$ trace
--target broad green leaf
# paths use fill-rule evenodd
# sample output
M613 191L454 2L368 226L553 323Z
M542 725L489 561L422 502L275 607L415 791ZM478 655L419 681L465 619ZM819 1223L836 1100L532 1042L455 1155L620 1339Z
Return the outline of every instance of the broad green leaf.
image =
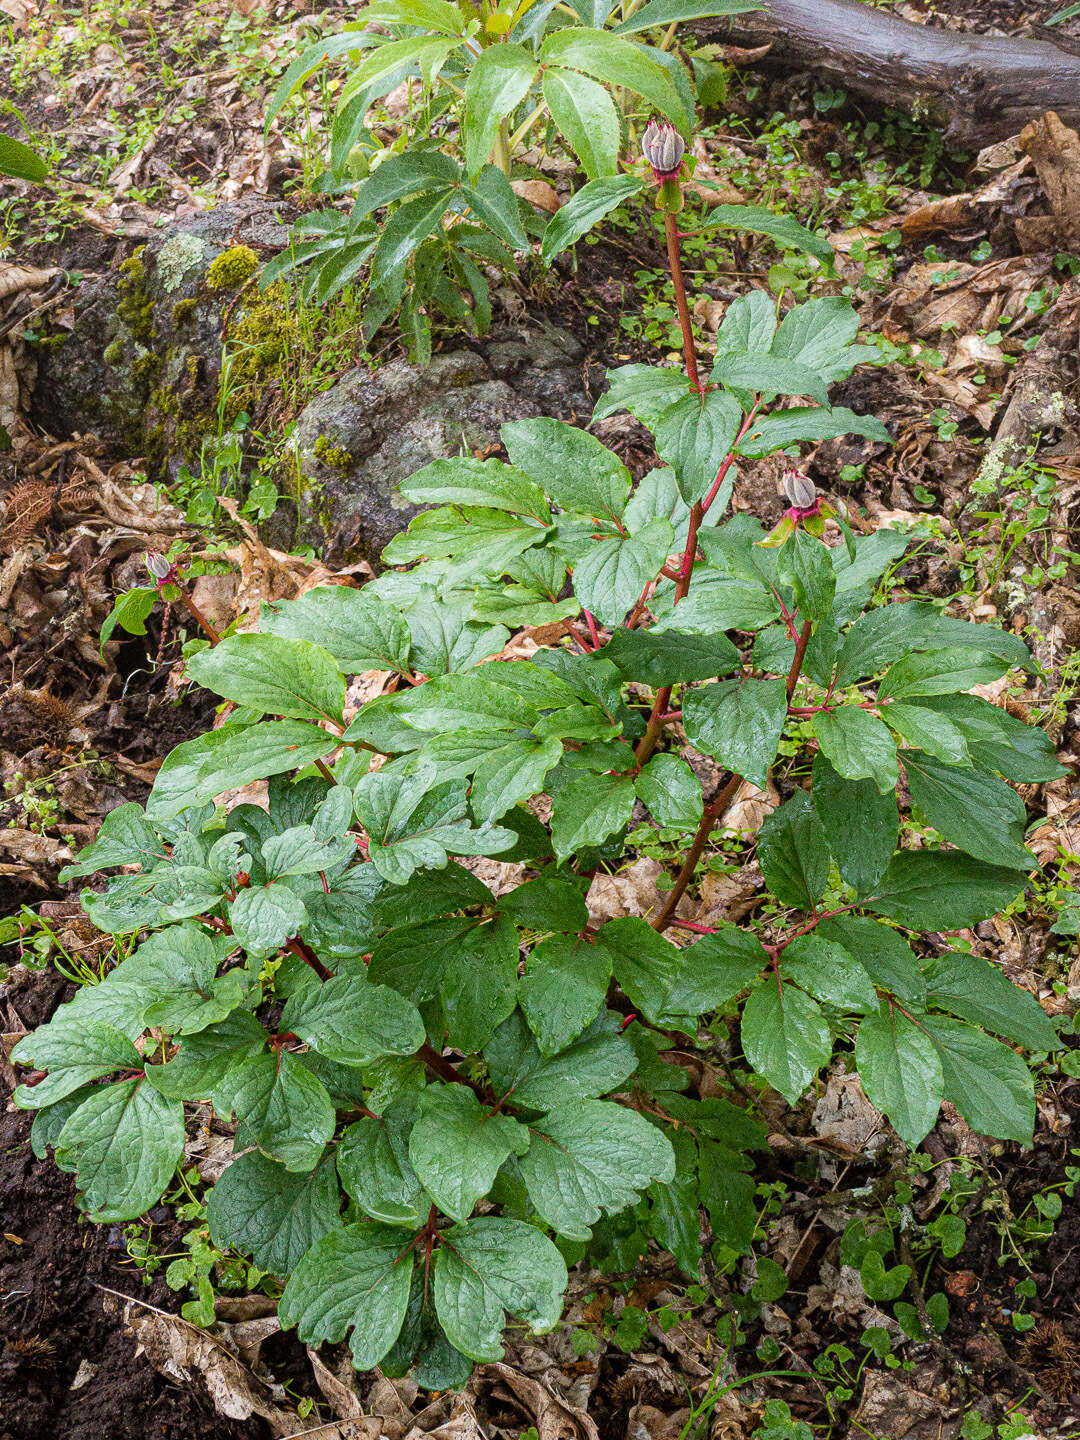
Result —
M338 832L333 838L321 839L313 826L308 824L294 825L262 841L262 858L267 877L272 881L287 876L309 875L331 870L355 855L355 843L343 834L352 821L352 798L345 786L335 786L331 792L335 823L330 827Z
M240 1004L249 978L236 970L217 978L216 971L230 942L213 939L193 924L180 924L152 936L134 956L147 985L147 1004L144 1016L146 1025L157 1026L174 1035L195 1033L225 1019Z
M368 670L388 670L403 673L408 669L410 642L409 630L400 612L387 602L368 592L341 585L318 587L291 601L263 602L260 611L260 628L268 634L316 643L330 653L344 672L355 675Z
M534 1335L548 1332L559 1322L567 1279L566 1266L554 1244L536 1228L516 1220L486 1216L444 1232L434 1262L434 1292L436 1312L450 1343L476 1361L495 1361L503 1355L500 1337L507 1313L526 1324Z
M640 1191L653 1181L670 1182L675 1176L674 1154L667 1138L644 1117L624 1107L599 1100L585 1100L564 1104L529 1126L533 1141L519 1164L530 1198L541 1215L557 1232L572 1239L588 1240L602 1210L612 1215L636 1203Z
M630 917L610 922L599 931L596 941L611 953L615 978L630 1000L654 1024L679 1022L719 1007L748 986L761 970L766 958L756 937L730 926L679 951L641 919Z
M558 255L573 245L601 219L643 188L643 181L635 175L613 175L590 180L559 209L546 226L541 247L541 259L548 267ZM601 417L596 413L594 419Z
M620 1032L622 1017L604 1011L582 1035L558 1055L544 1059L519 1010L499 1027L483 1052L492 1083L500 1097L512 1093L514 1104L529 1109L546 1111L573 1100L599 1097L619 1088L635 1068L636 1057L630 1042Z
M860 1024L856 1040L856 1065L867 1099L886 1115L903 1140L912 1148L919 1144L935 1123L944 1093L942 1066L933 1042L920 1028L893 1006L883 1003L878 1012L867 1016Z
M884 874L873 898L864 902L866 908L917 931L962 929L999 912L1015 900L1023 888L1023 878L1017 871L988 865L960 852L919 850L898 852Z
M653 756L635 780L636 793L662 827L694 831L702 820L703 810L701 783L684 759L669 753L662 753Z
M699 1148L695 1139L683 1130L666 1130L675 1152L676 1175L671 1182L653 1182L648 1191L650 1206L647 1223L650 1234L673 1255L685 1273L693 1280L699 1279L701 1251L701 1224L697 1169L699 1161Z
M977 665L983 656L993 657L1014 666L1030 669L1032 662L1027 648L1019 637L990 624L976 624L944 615L930 604L914 601L870 610L858 618L845 635L837 658L836 681L840 687L875 674L914 651L941 650L966 650L976 652L959 663Z
M264 952L276 950L299 933L308 918L306 908L297 894L283 883L241 889L229 907L229 921L238 943L253 951Z
M871 1012L877 1009L878 997L870 977L862 964L839 944L812 932L797 938L783 950L780 974L783 983L792 982L804 989L816 999L845 1012Z
M836 941L855 957L877 985L892 992L906 1005L925 1006L926 984L914 953L899 931L868 917L842 914L822 922L815 931L824 938Z
M667 633L673 630L708 636L727 629L756 630L766 626L780 614L779 604L775 596L762 583L724 576L705 568L696 579L687 598L675 607L662 595L653 599L652 607L659 618L653 633Z
M412 639L412 662L417 673L427 676L464 672L501 650L509 638L509 631L501 624L482 625L469 623L473 604L470 596L463 601L439 599L430 587L422 587L419 600L408 612L407 619Z
M959 730L970 747L971 761L980 768L996 770L1008 779L1020 783L1040 783L1060 777L1065 771L1056 757L1053 740L1045 731L1034 725L1027 725L1001 708L973 695L957 694L953 695L921 698L904 709L917 709L929 718L945 719ZM932 746L923 743L922 748L932 752ZM891 704L885 711L894 710Z
M544 67L565 67L581 71L606 85L627 89L645 98L679 129L685 131L685 119L677 91L663 66L651 58L636 44L599 29L569 27L553 31L545 38L538 55Z
M743 1053L752 1068L793 1105L819 1070L830 1058L833 1042L825 1018L818 1004L805 993L791 985L778 985L775 977L770 977L764 984L751 992L743 1011L741 1029Z
M449 187L423 194L402 204L383 224L379 241L372 255L370 284L373 289L401 283L403 269L422 242L437 230L441 231L442 223L454 193Z
M0 138L0 175L6 176L36 184L40 184L47 178L49 171L48 163L26 144L4 133Z
M147 820L142 805L130 802L115 807L106 814L95 840L80 851L75 863L63 868L58 877L61 883L111 867L136 863L148 868L168 858L165 846Z
M977 684L983 684L998 679L1008 668L1007 662L991 657L981 657L966 648L949 648L905 656L888 670L878 685L878 700L945 694L968 689Z
M521 926L537 932L556 931L576 934L588 924L589 914L580 886L567 879L546 875L542 875L507 892L497 901L497 909Z
M414 1005L397 991L371 982L355 971L297 991L286 1003L281 1023L283 1030L290 1030L319 1053L342 1064L364 1066L384 1056L413 1054L425 1041L424 1023Z
M475 584L478 580L496 580L526 550L544 539L544 531L535 524L500 510L469 506L447 507L422 512L414 518L406 533L397 535L383 550L383 558L388 564L406 565L417 559L437 559L440 583L446 588ZM428 567L422 565L416 574L422 574Z
M799 791L765 818L759 830L757 856L766 883L775 896L784 904L812 911L824 892L828 878L830 858L823 826L807 791Z
M703 498L716 480L720 466L730 452L742 423L742 410L737 400L725 390L718 389L701 396L691 394L679 400L658 418L655 428L657 453L674 470L680 493L688 505ZM718 497L716 503L722 511L727 498Z
M465 88L465 159L469 176L475 176L490 157L501 120L511 115L530 88L539 68L535 56L521 44L501 43L484 48L473 62Z
M442 1211L461 1222L468 1219L478 1201L487 1195L501 1166L512 1153L520 1156L528 1149L529 1135L525 1128L507 1115L490 1113L465 1085L429 1085L420 1098L421 1113L410 1134L409 1157L418 1179Z
M551 834L556 856L562 863L584 846L601 844L630 822L635 796L633 776L580 773L560 789L554 798L551 822Z
M339 104L345 104L355 95L365 91L374 99L388 91L401 67L406 64L418 66L430 85L431 78L455 46L454 40L421 35L379 44L366 58L353 68L338 96Z
M763 355L719 352L709 379L735 390L749 391L770 402L779 395L792 396L807 396L824 405L828 404L827 387L816 370L795 360L786 359L771 353Z
M821 751L838 774L848 780L872 779L883 796L895 792L899 780L895 742L883 722L869 711L855 704L844 704L831 711L820 711L811 718L810 727L818 741Z
M615 537L594 541L574 568L574 590L582 605L605 624L616 625L623 621L649 581L653 579L665 562L674 542L673 528L667 520L655 519L629 538Z
M836 573L832 559L832 552L820 541L809 535L802 528L797 528L779 553L777 572L780 579L794 590L800 620L810 620L815 629L831 615L836 587Z
M294 719L342 721L345 692L344 679L333 657L321 646L305 640L286 639L278 635L246 633L231 636L191 657L187 665L190 676L210 690L252 710Z
M215 1110L224 1120L235 1112L238 1121L235 1144L238 1150L254 1145L294 1173L313 1169L335 1129L335 1111L324 1085L293 1055L285 1050L255 1056L228 1070L216 1086L212 1097Z
M301 768L336 748L336 738L314 725L290 719L255 724L229 723L173 748L162 762L146 805L147 813L155 822L167 821L192 806L211 800L228 788L244 786L254 780Z
M543 94L552 118L571 148L576 153L589 180L617 176L620 134L619 117L611 97L602 85L574 70L551 67L544 72Z
M792 308L781 322L771 347L771 353L804 365L820 373L827 384L846 377L860 358L880 358L880 353L867 348L865 353L852 345L858 332L859 317L851 302L840 296L828 296L809 300ZM848 354L853 348L855 356Z
M376 944L368 969L370 980L392 986L416 1005L433 998L451 957L479 923L476 919L464 917L433 919L427 917L417 922L404 924L392 930Z
M944 1010L1024 1046L1034 1052L1050 1052L1058 1048L1061 1042L1051 1021L1034 996L1011 981L991 962L978 956L948 951L926 964L927 1005Z
M14 1092L15 1103L22 1109L39 1109L53 1104L96 1079L117 1070L142 1069L142 1057L125 1035L105 1024L84 1019L66 1021L60 1017L23 1037L10 1053L14 1063L47 1070L49 1074L34 1086L19 1085Z
M58 1138L68 1118L85 1100L97 1092L93 1084L80 1088L56 1103L37 1112L32 1123L30 1135L31 1150L38 1159L48 1159L50 1150L55 1151ZM53 1153L58 1168L67 1173L72 1173L75 1167L70 1157L63 1161Z
M184 1145L184 1116L182 1103L165 1097L143 1080L135 1078L97 1089L70 1115L56 1141L57 1161L66 1160L76 1169L87 1212L94 1221L125 1221L135 1219L158 1202L182 1157Z
M557 738L543 741L519 740L489 751L474 770L470 801L473 812L480 823L500 820L510 808L543 790L545 776L559 761L563 753L561 742Z
M623 366L606 372L610 387L598 400L593 413L594 422L625 409L652 429L663 412L688 394L688 383L681 367L662 367L638 364ZM578 200L577 195L556 214L561 215ZM588 186L577 193L583 195ZM545 245L550 230L545 235ZM632 177L620 177L625 181Z
M949 841L976 858L991 864L1027 871L1035 868L1037 860L1022 842L1027 821L1026 807L1016 792L996 776L973 768L944 765L917 750L906 750L903 755L910 797L932 825Z
M603 1004L611 976L611 955L603 948L577 935L557 934L539 943L530 951L520 985L520 1004L542 1054L547 1058L561 1051L595 1019Z
M911 746L918 748L946 765L959 766L971 766L972 760L963 731L948 718L920 705L895 701L882 707L881 714L886 724Z
M482 506L528 516L545 525L551 523L550 511L542 488L526 475L514 467L495 460L478 460L470 455L434 461L411 476L401 487L402 496L418 504ZM505 47L492 47L485 56Z
M520 203L503 171L494 164L483 167L473 186L462 186L461 195L473 217L484 225L500 240L515 250L528 251L530 247L529 237L522 225ZM473 292L479 306L480 299L474 288ZM463 257L463 252L459 251L459 262Z
M279 1315L283 1328L296 1327L300 1340L309 1345L342 1341L352 1331L350 1346L356 1370L369 1370L383 1358L400 1331L409 1297L413 1263L411 1247L404 1246L401 1229L369 1222L348 1225L323 1237L300 1261L290 1277L279 1303Z
M351 51L359 52L371 46L373 38L360 33L363 21L347 26L339 33L324 37L301 52L288 66L277 85L268 105L265 123L265 133L269 134L269 128L284 104L295 91L327 58L339 56Z
M500 434L512 464L527 474L563 508L611 521L620 519L629 496L631 484L629 472L617 456L593 436L566 422L545 418L511 422L502 426Z
M825 440L847 435L860 435L884 444L892 444L892 437L881 420L875 416L861 415L843 407L798 407L782 410L763 416L754 422L738 445L738 453L748 458L760 458L793 444Z
M463 730L475 732L505 730L512 731L531 726L539 717L536 709L506 687L483 673L495 667L485 666L477 671L461 675L436 676L426 683L394 697L393 711L412 728L432 732Z
M861 1285L868 1299L878 1302L896 1300L903 1292L912 1274L911 1267L904 1264L897 1264L886 1270L881 1252L871 1247L865 1253L859 1268Z
M310 1174L295 1174L255 1151L235 1158L211 1189L207 1201L207 1221L214 1244L222 1251L232 1247L251 1255L259 1269L287 1277L316 1242L341 1227L339 1194L333 1155L325 1157Z
M613 28L615 34L635 33L648 28L666 26L680 21L740 14L763 8L758 0L649 0L628 19Z
M723 227L767 235L783 249L799 249L814 257L828 268L832 265L833 251L829 242L800 224L787 214L776 214L762 206L725 204L711 207L704 221L705 229Z
M363 21L369 24L396 25L411 25L437 31L449 36L459 36L462 31L462 14L458 7L449 0L376 0L363 9Z
M625 679L651 685L657 689L669 685L713 678L729 674L738 666L739 654L725 634L699 635L681 633L676 630L657 631L617 629L609 642L600 653L614 664Z
M366 1117L348 1127L342 1134L337 1150L337 1169L346 1192L367 1215L380 1222L397 1225L415 1225L421 1223L430 1204L408 1158L408 1123L394 1115L384 1118Z
M727 308L717 334L717 356L726 353L749 355L763 355L769 351L777 326L777 303L775 298L765 291L753 289L733 299Z
M785 681L751 679L745 682L729 680L695 689L685 696L683 721L688 739L731 771L763 789L767 786L769 769L776 755L787 714Z
M413 1271L409 1302L401 1332L380 1365L382 1373L392 1379L411 1372L411 1378L420 1388L438 1391L463 1389L472 1373L473 1365L471 1360L450 1344L435 1313L429 1275L425 1276L423 1267L416 1266Z
M519 951L515 928L502 915L473 927L449 955L440 978L440 989L450 1042L466 1053L478 1050L490 1039L495 1027L513 1011L517 1000Z
M165 1065L150 1065L145 1068L148 1081L165 1096L188 1100L205 1100L219 1087L229 1071L262 1051L268 1037L262 1025L247 1011L238 1010L224 1020L194 1035L185 1037L177 1055Z
M945 1098L954 1104L971 1127L978 1133L1029 1145L1033 1143L1035 1104L1033 1075L1025 1061L1010 1048L963 1021L928 1014L920 1021L936 1047L942 1069Z
M871 779L849 780L840 776L820 749L812 762L812 800L823 827L828 846L843 879L861 895L871 893L885 871L896 848L899 829L899 815L895 793L882 794Z

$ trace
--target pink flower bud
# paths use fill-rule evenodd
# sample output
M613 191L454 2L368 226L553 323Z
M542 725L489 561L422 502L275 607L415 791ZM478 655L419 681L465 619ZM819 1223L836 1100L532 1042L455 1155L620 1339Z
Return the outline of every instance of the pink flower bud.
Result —
M785 495L790 505L799 512L813 510L816 503L816 488L811 480L801 471L793 469L783 471L782 484Z
M174 568L172 564L165 556L158 552L148 552L144 558L146 567L152 577L160 583L168 579Z
M647 127L642 138L642 154L658 178L671 177L678 172L686 151L685 142L674 126L666 122L658 122L654 120Z

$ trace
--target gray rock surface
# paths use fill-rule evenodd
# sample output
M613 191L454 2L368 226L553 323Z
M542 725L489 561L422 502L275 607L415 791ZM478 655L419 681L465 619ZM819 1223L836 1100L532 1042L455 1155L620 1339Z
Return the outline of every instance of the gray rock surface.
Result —
M381 550L417 512L400 494L401 483L433 460L463 453L487 454L497 446L502 423L542 415L583 422L591 412L593 402L582 375L582 350L567 333L548 328L503 330L484 342L483 355L465 350L436 355L427 367L396 361L373 372L363 367L348 373L305 408L292 435L297 466L300 535L334 563L362 558L378 569Z
M203 433L212 433L222 361L221 323L238 290L235 285L213 290L207 283L207 271L216 256L241 244L252 247L262 261L285 244L291 212L282 204L252 199L230 203L168 226L115 269L82 285L75 299L75 326L62 345L44 350L32 404L32 417L53 435L94 434L126 457L145 456L158 474L174 472L181 460L196 460Z

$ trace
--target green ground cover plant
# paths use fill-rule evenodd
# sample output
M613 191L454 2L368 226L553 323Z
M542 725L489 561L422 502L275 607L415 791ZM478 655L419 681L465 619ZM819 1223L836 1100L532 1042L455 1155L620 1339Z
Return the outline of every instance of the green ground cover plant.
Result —
M209 1239L281 1279L280 1318L308 1344L349 1339L354 1363L440 1390L465 1383L473 1363L500 1357L505 1326L542 1333L559 1323L568 1265L582 1258L617 1269L631 1231L655 1241L697 1282L705 1233L729 1254L747 1253L758 1221L752 1159L767 1133L741 1093L698 1099L669 1051L704 1039L741 1054L747 1070L794 1105L837 1053L909 1147L926 1137L946 1099L982 1134L1031 1143L1036 1089L1022 1050L1045 1057L1060 1039L1038 1002L961 944L928 944L1011 906L1036 868L1017 784L1061 775L1050 738L969 692L1033 661L1019 637L918 601L874 605L878 580L906 549L894 531L858 535L794 464L784 476L788 510L771 532L748 513L725 514L740 463L840 434L890 438L880 420L829 404L829 387L877 356L843 297L815 298L785 311L761 291L731 302L707 379L697 368L676 230L682 150L675 131L649 127L645 155L659 187L685 366L614 369L595 416L628 411L652 431L660 463L635 486L622 460L587 431L543 417L503 426L506 460L440 459L411 478L405 497L427 507L386 550L387 571L360 590L332 585L263 608L259 632L217 634L187 646L188 675L230 705L224 723L167 755L146 805L118 806L65 878L122 870L82 898L93 923L125 941L120 962L14 1049L27 1074L15 1102L36 1112L33 1147L76 1175L82 1208L95 1221L130 1222L155 1205L184 1161L185 1103L206 1102L235 1128L236 1157L205 1199ZM679 913L716 826L746 782L764 788L775 772L786 796L758 832L755 851L769 902L758 925L703 926ZM627 832L644 817L683 838L665 898L652 915L593 923L585 899L594 874L624 859ZM871 1235L848 1241L869 1293L895 1300L906 1280ZM174 558L153 555L135 619L143 625L158 592L195 608ZM521 883L497 896L467 867L470 856L523 862ZM514 628L560 625L563 637L526 660L500 658ZM387 671L387 690L346 717L347 676ZM215 804L226 789L267 780L267 806ZM712 759L724 778L705 787L686 756Z

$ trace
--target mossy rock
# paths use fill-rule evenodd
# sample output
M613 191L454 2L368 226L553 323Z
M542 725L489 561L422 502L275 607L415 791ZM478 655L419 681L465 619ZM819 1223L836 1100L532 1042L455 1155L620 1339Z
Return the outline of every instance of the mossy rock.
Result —
M357 368L310 402L302 413L293 435L301 537L334 563L362 559L378 569L382 550L418 511L400 494L401 483L433 460L467 452L486 454L499 444L499 428L508 421L545 414L569 420L590 414L593 401L581 381L581 348L564 332L549 329L503 332L486 342L483 355L468 350L436 355L427 367L396 361L375 371Z
M286 243L292 214L286 206L261 200L242 200L179 221L130 253L111 273L82 285L75 301L75 326L62 350L42 354L33 404L34 419L54 435L95 434L119 457L146 457L156 478L174 477L181 463L196 463L204 435L216 433L224 316L259 265L258 246L264 255ZM232 318L242 324L244 313L238 306ZM264 298L253 289L253 305Z

